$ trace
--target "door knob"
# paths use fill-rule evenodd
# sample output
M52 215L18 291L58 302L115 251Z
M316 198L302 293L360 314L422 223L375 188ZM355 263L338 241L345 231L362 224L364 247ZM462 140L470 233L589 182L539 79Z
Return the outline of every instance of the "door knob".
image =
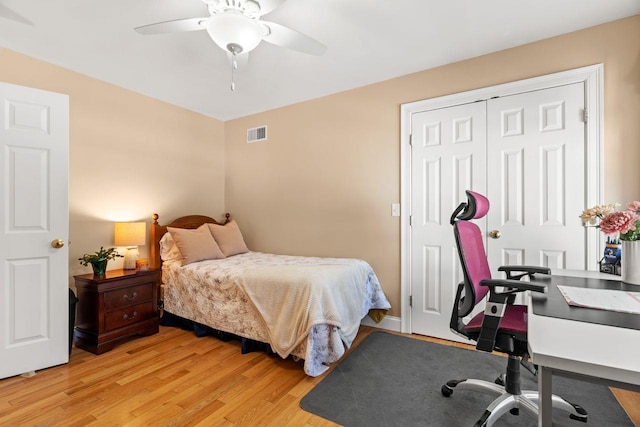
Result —
M490 230L489 236L494 239L498 239L502 236L501 235L499 230L492 230L491 232Z
M54 248L58 249L63 247L64 245L64 241L61 239L55 239L51 242L51 246Z

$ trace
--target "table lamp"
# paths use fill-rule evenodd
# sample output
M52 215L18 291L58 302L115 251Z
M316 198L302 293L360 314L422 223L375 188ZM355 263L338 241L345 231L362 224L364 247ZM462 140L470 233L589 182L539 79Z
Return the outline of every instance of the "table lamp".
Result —
M123 246L128 248L124 258L123 269L128 270L136 268L136 260L139 256L138 251L138 246L146 244L146 222L119 222L115 224L115 246Z

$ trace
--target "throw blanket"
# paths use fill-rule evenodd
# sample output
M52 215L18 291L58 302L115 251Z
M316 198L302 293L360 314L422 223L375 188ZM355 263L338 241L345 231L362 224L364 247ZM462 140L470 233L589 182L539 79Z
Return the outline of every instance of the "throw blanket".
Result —
M257 268L246 272L239 280L239 285L260 314L269 333L272 349L283 358L287 357L297 345L305 339L313 326L323 324L337 326L342 340L348 349L359 330L360 321L367 313L362 313L366 282L373 271L367 263L361 260L331 259L322 264L287 266L273 266Z

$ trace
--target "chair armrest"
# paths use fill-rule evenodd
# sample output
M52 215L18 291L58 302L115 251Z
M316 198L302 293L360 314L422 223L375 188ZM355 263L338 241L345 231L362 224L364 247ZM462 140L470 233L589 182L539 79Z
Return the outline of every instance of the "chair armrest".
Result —
M517 292L528 291L526 290L542 293L547 293L547 285L538 283L517 280L505 279L487 279L480 282L480 286L487 286L491 288L491 292L493 293L496 286L505 287L510 288L512 294L513 291Z
M504 271L507 275L507 279L514 279L518 280L528 275L531 279L536 273L551 275L551 269L547 267L534 266L520 265L514 265L512 266L502 266L498 268L498 271ZM515 272L519 273L521 274L512 274Z
M497 269L500 271L518 271L536 273L548 274L549 276L551 273L551 269L547 267L536 266L518 265L514 265L512 266L502 266Z

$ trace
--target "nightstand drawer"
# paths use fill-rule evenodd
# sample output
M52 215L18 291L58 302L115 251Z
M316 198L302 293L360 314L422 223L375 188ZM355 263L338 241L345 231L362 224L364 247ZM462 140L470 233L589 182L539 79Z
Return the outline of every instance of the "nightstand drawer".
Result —
M149 302L128 307L108 312L105 313L105 326L106 330L112 330L148 319L154 315L154 305L152 301Z
M152 300L153 296L153 284L142 284L144 285L135 286L123 289L105 292L104 297L105 310L111 310L129 306Z

